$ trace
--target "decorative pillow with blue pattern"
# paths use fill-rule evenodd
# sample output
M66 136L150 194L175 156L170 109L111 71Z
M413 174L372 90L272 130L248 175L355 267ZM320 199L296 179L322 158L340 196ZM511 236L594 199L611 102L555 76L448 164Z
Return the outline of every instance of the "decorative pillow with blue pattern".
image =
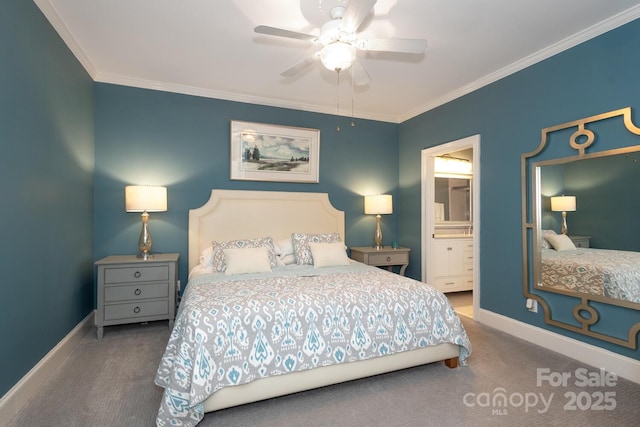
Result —
M332 243L341 242L341 238L338 232L332 233L318 234L292 233L292 242L296 259L296 263L299 265L313 265L313 258L309 243Z
M213 254L212 258L214 270L222 273L226 269L224 250L227 249L237 249L250 248L265 247L268 249L269 261L271 268L276 267L276 259L274 243L273 239L270 237L261 237L263 238L246 239L234 240L221 242L213 241L212 244Z

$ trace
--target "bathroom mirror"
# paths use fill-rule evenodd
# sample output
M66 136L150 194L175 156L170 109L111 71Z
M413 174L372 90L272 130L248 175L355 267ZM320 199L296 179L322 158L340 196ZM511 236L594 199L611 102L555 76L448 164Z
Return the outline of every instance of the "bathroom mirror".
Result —
M461 222L467 222L471 221L471 178L457 177L440 177L436 175L434 195L435 203L435 215L436 223Z
M543 129L541 142L535 151L523 154L521 160L522 175L523 253L524 291L525 297L537 300L545 312L546 323L631 348L637 348L637 334L640 329L640 322L620 326L624 329L623 338L599 331L595 325L602 319L596 308L600 303L640 311L640 239L630 236L640 236L640 220L637 214L640 209L640 147L636 135L640 135L640 129L631 122L631 109L627 108ZM614 141L598 137L587 125L595 128L602 120L622 117L626 133ZM573 201L564 212L557 205L552 208L551 197L571 195ZM560 294L571 299L553 300L554 304L550 304L544 293ZM566 234L562 234L563 215L566 221ZM573 305L567 312L559 308ZM613 128L613 124L607 121L606 128Z

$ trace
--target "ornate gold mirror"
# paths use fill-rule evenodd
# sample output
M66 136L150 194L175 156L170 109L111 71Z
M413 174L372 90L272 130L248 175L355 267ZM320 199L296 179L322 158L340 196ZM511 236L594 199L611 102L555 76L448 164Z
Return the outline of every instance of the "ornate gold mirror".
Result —
M539 146L533 152L522 154L522 187L524 297L537 300L543 308L546 323L630 348L637 348L637 336L640 326L636 312L625 318L634 319L626 325L608 326L600 313L604 305L618 307L622 310L640 310L640 159L640 146L635 135L640 135L640 129L632 123L631 108L626 108L543 129Z

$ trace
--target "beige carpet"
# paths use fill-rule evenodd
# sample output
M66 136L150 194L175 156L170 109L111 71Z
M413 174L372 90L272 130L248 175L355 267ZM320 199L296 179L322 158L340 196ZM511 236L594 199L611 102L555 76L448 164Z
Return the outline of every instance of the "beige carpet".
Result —
M574 374L580 367L598 373L597 369L461 317L474 348L467 367L448 369L441 362L223 410L207 414L197 427L292 427L359 426L376 427L455 426L637 426L640 418L640 385L619 378L615 386L579 388L570 380L566 386L551 387L545 382L537 385L537 368L549 368L556 372ZM163 390L152 383L154 375L169 335L166 321L146 325L125 325L106 328L103 340L98 341L93 333L87 336L26 407L10 422L9 427L153 427ZM567 408L570 394L586 393L579 403L584 406L587 397L597 399L597 392L614 394L615 407L610 410ZM495 400L502 392L509 399L503 407ZM545 407L539 397L543 397L551 403ZM525 396L531 404L526 408L522 400Z

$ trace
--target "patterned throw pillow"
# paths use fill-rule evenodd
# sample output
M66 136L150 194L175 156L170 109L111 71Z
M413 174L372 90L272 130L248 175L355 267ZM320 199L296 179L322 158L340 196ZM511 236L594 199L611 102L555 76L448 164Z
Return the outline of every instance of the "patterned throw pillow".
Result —
M221 272L225 270L225 262L224 249L237 249L263 247L267 247L268 249L270 265L272 268L276 266L276 257L273 239L270 237L262 237L264 238L246 239L235 240L220 242L214 241L212 242L213 254L213 266L215 271Z
M550 229L542 229L541 232L540 243L540 247L543 249L550 249L551 247L547 239L548 235L549 236L557 235L555 231Z
M342 241L338 232L333 233L321 234L314 234L292 233L292 241L297 265L313 265L313 257L308 243L334 243Z

